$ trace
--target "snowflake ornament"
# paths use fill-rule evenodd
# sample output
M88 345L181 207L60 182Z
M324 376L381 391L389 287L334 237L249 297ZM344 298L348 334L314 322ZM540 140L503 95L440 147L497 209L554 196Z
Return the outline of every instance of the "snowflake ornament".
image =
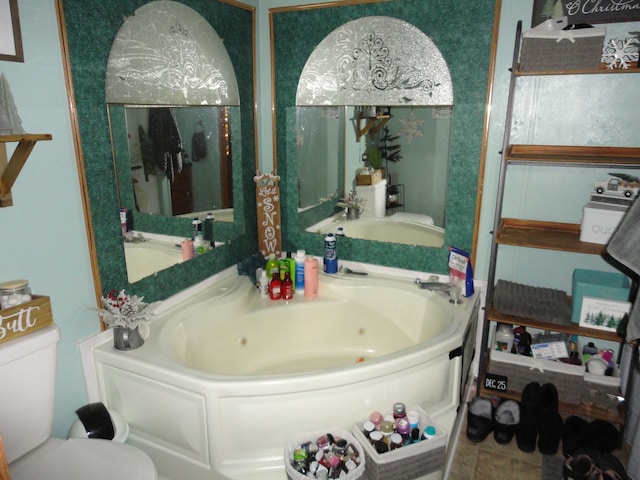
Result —
M603 50L602 61L607 64L607 69L627 69L630 67L630 63L638 60L638 39L635 37L628 37L624 39L610 39Z
M422 126L425 120L416 118L412 110L406 120L401 119L399 120L401 127L398 134L407 138L408 143L411 143L414 137L423 137Z

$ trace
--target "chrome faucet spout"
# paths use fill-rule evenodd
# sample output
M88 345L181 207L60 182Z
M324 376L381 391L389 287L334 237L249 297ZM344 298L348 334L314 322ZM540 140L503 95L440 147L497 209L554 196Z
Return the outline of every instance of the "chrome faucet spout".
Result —
M462 303L461 296L461 290L459 286L440 282L434 281L430 278L428 281L424 281L419 278L415 278L415 282L420 289L426 289L433 292L438 292L446 294L450 298L450 302L456 304Z

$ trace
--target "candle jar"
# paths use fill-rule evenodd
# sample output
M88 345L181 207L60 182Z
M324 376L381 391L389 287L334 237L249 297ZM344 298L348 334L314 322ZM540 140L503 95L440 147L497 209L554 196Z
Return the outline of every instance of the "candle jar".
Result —
M0 283L0 308L3 309L14 307L32 300L31 291L27 280L16 280Z

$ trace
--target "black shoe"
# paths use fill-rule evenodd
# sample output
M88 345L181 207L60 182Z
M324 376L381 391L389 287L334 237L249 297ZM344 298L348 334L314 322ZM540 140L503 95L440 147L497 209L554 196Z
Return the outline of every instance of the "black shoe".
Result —
M533 382L526 385L522 393L520 407L520 423L516 431L516 439L518 448L522 451L527 452L531 452L535 451L538 431L538 426L540 419L540 402L541 388L539 382Z
M510 443L520 422L520 410L518 402L511 400L505 400L497 407L495 411L493 424L494 438L497 443L504 444Z
M480 442L484 440L492 430L493 406L490 400L478 397L468 403L467 422L467 435L468 439L474 442Z
M597 467L593 458L586 453L582 453L568 457L563 465L563 480L600 480L600 471Z
M566 457L572 456L579 449L591 446L592 435L590 425L588 421L578 416L570 416L565 421L563 430L562 443L563 455Z
M603 454L610 453L618 446L620 433L614 425L604 420L593 420L589 426L591 441L590 445Z
M561 417L558 412L558 395L555 387L552 383L548 383L541 386L540 414L541 414L539 425L538 438L538 449L542 455L556 455L563 432L563 422Z

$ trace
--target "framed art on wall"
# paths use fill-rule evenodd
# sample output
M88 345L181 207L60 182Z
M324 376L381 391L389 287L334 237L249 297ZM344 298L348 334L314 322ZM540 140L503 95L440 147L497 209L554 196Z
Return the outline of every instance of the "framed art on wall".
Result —
M24 62L21 34L17 0L0 0L0 60L20 62Z
M589 23L587 24L603 23L627 22L640 20L640 0L601 0L597 1L587 0L573 0L569 2L564 2L560 0L534 0L532 19L532 28L549 19L567 16L569 24Z

